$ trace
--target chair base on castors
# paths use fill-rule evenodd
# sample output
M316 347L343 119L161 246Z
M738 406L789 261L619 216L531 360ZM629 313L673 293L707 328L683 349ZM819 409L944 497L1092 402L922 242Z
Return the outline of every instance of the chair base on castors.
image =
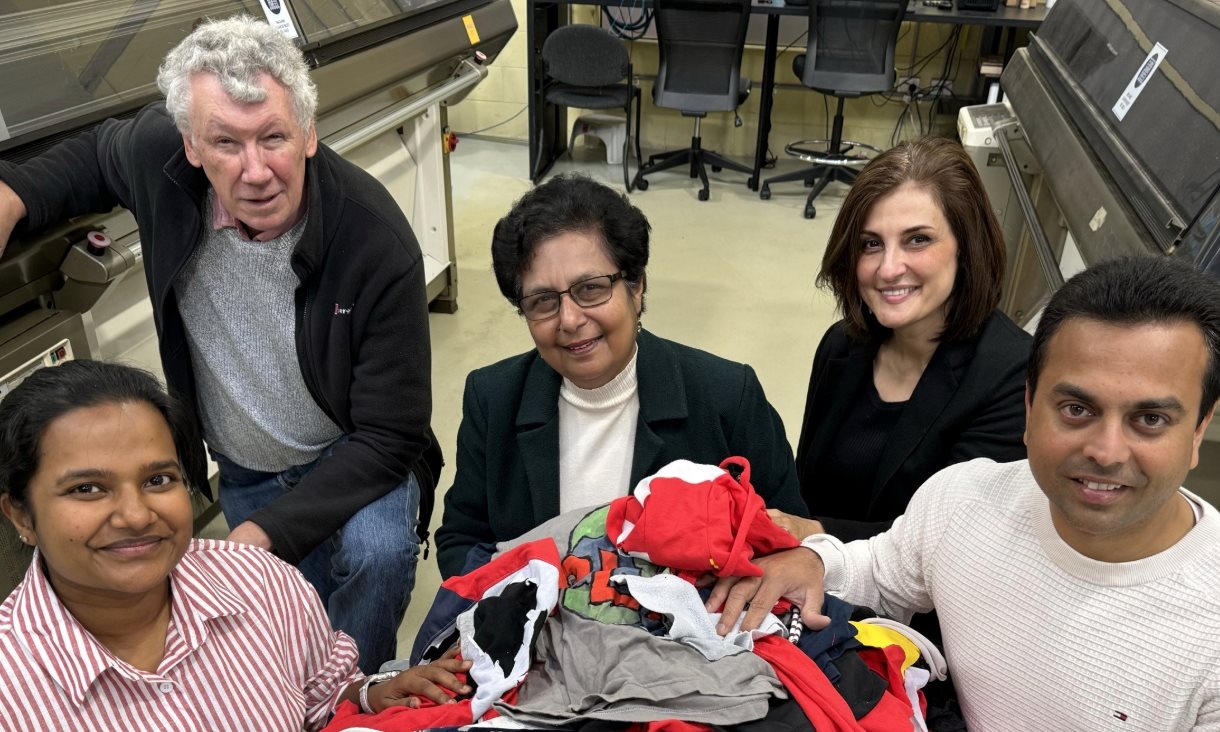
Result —
M831 182L841 182L850 185L855 181L860 169L869 162L869 157L851 153L855 148L863 148L879 154L880 149L863 143L848 141L839 141L840 152L834 153L827 150L811 149L813 145L828 144L834 142L826 140L801 140L785 146L786 153L803 161L812 163L814 167L764 179L758 194L763 201L771 198L770 184L801 180L806 187L812 187L804 208L804 217L810 219L817 215L813 201Z
M708 201L710 193L710 186L705 167L710 166L713 172L728 169L748 174L753 171L744 165L728 159L713 151L704 150L701 145L700 128L700 119L696 118L695 131L689 148L665 152L650 156L648 162L639 168L634 180L634 188L646 192L649 182L644 177L654 173L689 164L689 177L701 179L702 187L698 194L699 201Z

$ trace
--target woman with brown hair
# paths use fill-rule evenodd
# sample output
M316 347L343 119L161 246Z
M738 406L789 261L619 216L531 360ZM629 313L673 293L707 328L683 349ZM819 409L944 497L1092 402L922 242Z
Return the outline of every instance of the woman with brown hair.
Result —
M915 490L931 475L949 465L978 457L1007 461L1024 458L1024 375L1031 338L997 310L1005 264L1004 240L975 167L956 141L928 137L899 145L871 160L855 181L836 219L817 283L832 290L843 318L824 335L815 355L796 461L802 495L814 520L772 512L778 522L798 537L826 532L844 540L870 537L886 529L904 510Z

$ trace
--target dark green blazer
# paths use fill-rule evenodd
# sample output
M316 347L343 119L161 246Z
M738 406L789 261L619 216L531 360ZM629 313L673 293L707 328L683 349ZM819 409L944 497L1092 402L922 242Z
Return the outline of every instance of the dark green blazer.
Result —
M457 449L456 479L445 498L444 518L435 535L441 573L445 578L461 573L467 553L473 545L512 539L559 514L559 428L558 405L561 377L534 350L471 372L467 379ZM768 401L752 368L657 337L645 331L638 336L637 368L639 405L630 487L675 459L718 465L725 457L742 456L750 460L753 485L769 506L804 516L791 449L780 418Z

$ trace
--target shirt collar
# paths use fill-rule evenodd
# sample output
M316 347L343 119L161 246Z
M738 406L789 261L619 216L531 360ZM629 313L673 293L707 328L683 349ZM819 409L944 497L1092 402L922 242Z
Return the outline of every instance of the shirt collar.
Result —
M90 688L99 675L110 668L128 678L137 679L140 672L115 656L90 634L59 600L42 568L41 553L37 549L23 583L15 592L12 620L12 632L29 654L77 706L83 705ZM171 573L171 621L166 643L166 655L161 664L162 670L167 670L201 645L208 636L207 623L218 618L244 613L249 609L231 589L218 582L219 577L202 565L193 554L200 542L193 540L187 552Z
M246 226L226 209L213 188L209 188L208 192L209 206L211 213L211 223L212 229L217 231L227 228L232 228L236 230L239 236L248 241L264 242L276 238L265 232L261 232L255 236L251 237Z

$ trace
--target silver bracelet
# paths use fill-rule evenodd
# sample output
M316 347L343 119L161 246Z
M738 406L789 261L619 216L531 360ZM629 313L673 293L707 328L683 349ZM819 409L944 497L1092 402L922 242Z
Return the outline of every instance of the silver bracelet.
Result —
M375 714L376 712L371 707L368 702L368 692L370 687L377 684L394 678L402 672L401 670L393 670L373 674L367 677L361 687L359 693L359 704L361 711L367 714Z

